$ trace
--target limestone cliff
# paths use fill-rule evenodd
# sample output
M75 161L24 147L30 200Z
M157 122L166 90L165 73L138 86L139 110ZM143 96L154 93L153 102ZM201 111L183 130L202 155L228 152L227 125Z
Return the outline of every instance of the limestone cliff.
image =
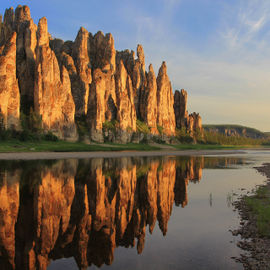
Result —
M83 28L81 28L78 33L72 49L72 59L73 57L75 68L76 66L76 71L70 74L72 92L76 108L76 116L80 116L87 113L88 100L89 92L89 86L92 81L90 60L89 57L89 34L87 30Z
M176 127L180 129L187 126L188 117L187 106L187 93L183 88L180 93L177 89L175 92L174 97L174 107L176 123Z
M17 61L17 76L18 78L21 96L22 111L27 114L29 112L29 108L34 106L34 93L35 71L35 66L37 39L37 27L33 21L31 17L30 11L29 7L25 6L18 6L15 11L14 29L17 33L17 53L16 57Z
M185 127L191 135L198 129L202 130L201 119L198 114L187 115L187 94L184 90L173 93L165 62L162 63L156 78L153 66L150 63L148 73L145 68L145 55L142 45L137 46L136 59L134 51L116 51L112 34L104 34L100 31L93 35L81 26L74 41L65 41L55 38L53 39L48 31L47 21L45 17L40 20L37 27L31 16L29 7L19 5L14 12L13 8L6 9L3 23L0 19L0 72L1 79L0 88L0 105L3 127L20 129L20 113L29 114L32 108L36 114L41 116L44 131L50 131L62 139L77 140L77 134L76 121L84 121L85 130L89 130L89 139L101 142L105 140L122 143L134 141L140 141L143 137L137 134L137 119L145 123L149 130L149 138L161 135L167 138L175 135L175 129ZM115 126L109 130L105 128L108 123Z
M42 18L39 22L38 26L37 35L36 61L34 95L34 103L35 111L42 116L43 129L47 130L51 130L61 138L67 138L73 140L75 140L77 136L74 115L75 117L75 106L71 92L71 86L68 73L64 65L60 68L55 54L51 49L49 45L49 36L47 28L47 22L46 18Z
M174 135L175 133L175 117L173 105L174 105L174 101L171 83L167 74L167 67L165 62L163 62L159 70L158 76L157 79L157 124L163 128L163 132L167 135Z
M130 141L128 134L136 130L136 112L134 104L134 98L131 79L126 70L122 60L117 68L115 79L116 77L116 85L117 107L117 120L119 121L120 131L120 140L126 142Z
M1 128L6 128L18 130L20 127L19 116L20 118L20 96L18 82L16 75L16 33L14 32L4 45L0 49L0 114Z
M198 131L202 134L203 134L203 130L201 116L197 113L188 114L187 107L187 92L183 89L182 88L181 92L177 90L175 91L174 98L174 109L176 122L176 126L180 131L183 127L193 138L195 132L199 132Z
M114 77L111 71L109 71L106 73L102 72L99 68L94 71L93 76L93 81L91 85L89 98L87 118L90 125L91 139L95 141L103 142L104 139L103 134L103 124L105 120L110 121L116 119L116 107L117 99L116 101L115 82Z
M14 14L13 8L6 10L3 25L1 25L1 35L0 39L1 49L1 86L1 101L0 105L2 113L4 116L4 127L9 128L20 129L20 111L28 114L31 107L42 117L43 127L45 131L51 131L61 138L76 140L77 136L76 127L74 119L75 108L71 90L69 75L65 69L60 66L53 51L51 50L49 45L50 35L47 29L47 22L46 18L42 18L37 27L31 18L30 11L27 6L18 6Z
M142 119L144 120L150 129L150 132L154 134L158 134L157 125L157 113L158 115L157 106L157 86L156 79L153 67L150 63L149 67L149 71L147 75L147 81L145 91L142 93L140 105L140 110Z

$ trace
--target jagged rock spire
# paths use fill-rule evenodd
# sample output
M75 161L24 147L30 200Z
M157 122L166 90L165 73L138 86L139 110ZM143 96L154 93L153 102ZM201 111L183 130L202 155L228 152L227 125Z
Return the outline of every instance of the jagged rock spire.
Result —
M150 129L150 133L158 135L157 124L157 86L155 73L152 64L149 64L149 69L146 80L147 81L145 89L146 90L142 93L140 105L140 110L142 119L144 120Z
M47 19L44 17L39 20L38 27L32 20L29 7L19 5L15 11L11 8L5 11L4 19L0 18L0 50L1 58L5 57L3 51L10 46L10 39L16 31L16 56L14 62L17 82L10 73L10 81L19 87L19 98L22 112L28 114L32 106L36 113L41 114L45 130L51 131L63 138L76 138L75 116L81 119L86 116L92 136L97 130L98 137L102 137L104 121L118 120L115 140L121 142L127 142L132 140L132 135L136 130L136 119L144 121L149 127L152 134L158 134L158 126L162 127L164 135L173 136L175 132L175 125L179 127L184 124L181 119L188 119L186 108L185 92L177 93L173 98L172 87L167 72L166 62L162 63L156 79L152 65L150 64L148 74L145 70L145 57L142 45L137 46L137 59L134 52L127 50L116 53L113 36L109 33L105 35L100 31L93 35L81 27L74 42L57 39L52 39L48 31ZM185 120L185 126L200 127L200 117L194 114L190 117L191 121ZM4 101L0 100L0 106L5 108ZM1 84L2 89L7 89L7 85Z
M174 135L175 133L175 117L173 105L174 105L174 100L171 83L167 74L167 67L165 61L164 61L160 67L157 79L157 124L162 127L164 128L163 132L167 135Z
M179 129L181 129L183 127L187 128L186 127L188 119L187 104L187 93L183 88L180 93L179 89L175 91L174 98L174 107L176 123L176 127Z
M17 35L15 31L2 49L0 47L0 101L1 125L6 128L18 130L20 129L20 96L18 82L16 76L16 39Z

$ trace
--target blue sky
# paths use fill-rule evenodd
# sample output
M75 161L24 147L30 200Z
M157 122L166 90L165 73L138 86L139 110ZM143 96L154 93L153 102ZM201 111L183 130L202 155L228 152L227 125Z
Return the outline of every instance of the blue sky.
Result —
M15 7L19 4L25 4L30 7L33 18L36 24L39 18L46 16L50 33L55 37L74 40L80 26L84 26L89 32L95 33L99 30L113 33L116 49L121 50L126 48L135 50L138 43L143 45L146 57L146 64L153 63L156 73L163 59L167 62L168 72L174 89L186 89L189 95L188 108L190 112L195 111L202 115L203 123L232 123L246 125L270 132L270 0L138 0L134 1L122 0L83 0L71 1L67 0L27 1L14 1L0 0L0 13L4 13L5 9L11 6Z

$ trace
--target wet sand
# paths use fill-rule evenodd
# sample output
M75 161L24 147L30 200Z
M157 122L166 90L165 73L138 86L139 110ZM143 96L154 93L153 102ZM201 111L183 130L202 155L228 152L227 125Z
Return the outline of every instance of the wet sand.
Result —
M218 155L225 155L244 154L247 152L244 150L189 150L175 151L163 150L161 151L128 151L92 152L26 152L18 153L20 152L10 153L0 153L0 160L35 160L40 159L38 160L45 159L76 159L99 158L109 158L128 157L132 157L145 156L143 157L152 156L195 156Z

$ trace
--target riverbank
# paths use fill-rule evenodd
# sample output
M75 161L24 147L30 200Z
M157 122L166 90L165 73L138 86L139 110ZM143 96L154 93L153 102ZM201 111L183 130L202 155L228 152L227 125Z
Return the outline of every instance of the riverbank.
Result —
M266 185L257 188L254 194L241 197L240 200L234 203L235 208L238 210L241 220L241 227L232 233L235 235L241 235L241 239L238 243L238 246L248 253L242 254L240 258L235 259L242 263L245 269L253 270L265 270L270 269L270 164L268 163L256 168L258 172L266 176L268 181Z
M141 151L149 151L160 150L159 147L146 144L136 144L132 143L126 144L103 144L93 143L89 144L81 142L76 142L60 141L62 140L56 141L47 141L43 140L37 141L22 141L13 139L13 140L0 141L0 153L4 153L31 152L31 153L36 152L81 152L104 151L132 151L136 150Z
M61 141L47 141L43 140L37 141L22 141L15 139L7 140L0 141L0 153L35 152L96 152L100 151L104 152L113 151L175 151L192 150L196 151L201 150L229 150L254 149L268 149L264 146L246 145L222 145L200 144L182 144L174 145L153 143L149 144L139 144L131 143L125 144L103 143L90 143Z
M132 157L141 157L164 156L196 156L219 155L219 156L226 155L241 154L245 154L245 151L235 150L189 150L177 151L173 150L167 150L163 150L147 151L108 151L105 152L101 151L94 152L96 151L90 152L32 152L34 153L28 152L6 153L0 153L0 160L42 160L42 159L46 160L51 159L77 159L100 158L109 158Z

